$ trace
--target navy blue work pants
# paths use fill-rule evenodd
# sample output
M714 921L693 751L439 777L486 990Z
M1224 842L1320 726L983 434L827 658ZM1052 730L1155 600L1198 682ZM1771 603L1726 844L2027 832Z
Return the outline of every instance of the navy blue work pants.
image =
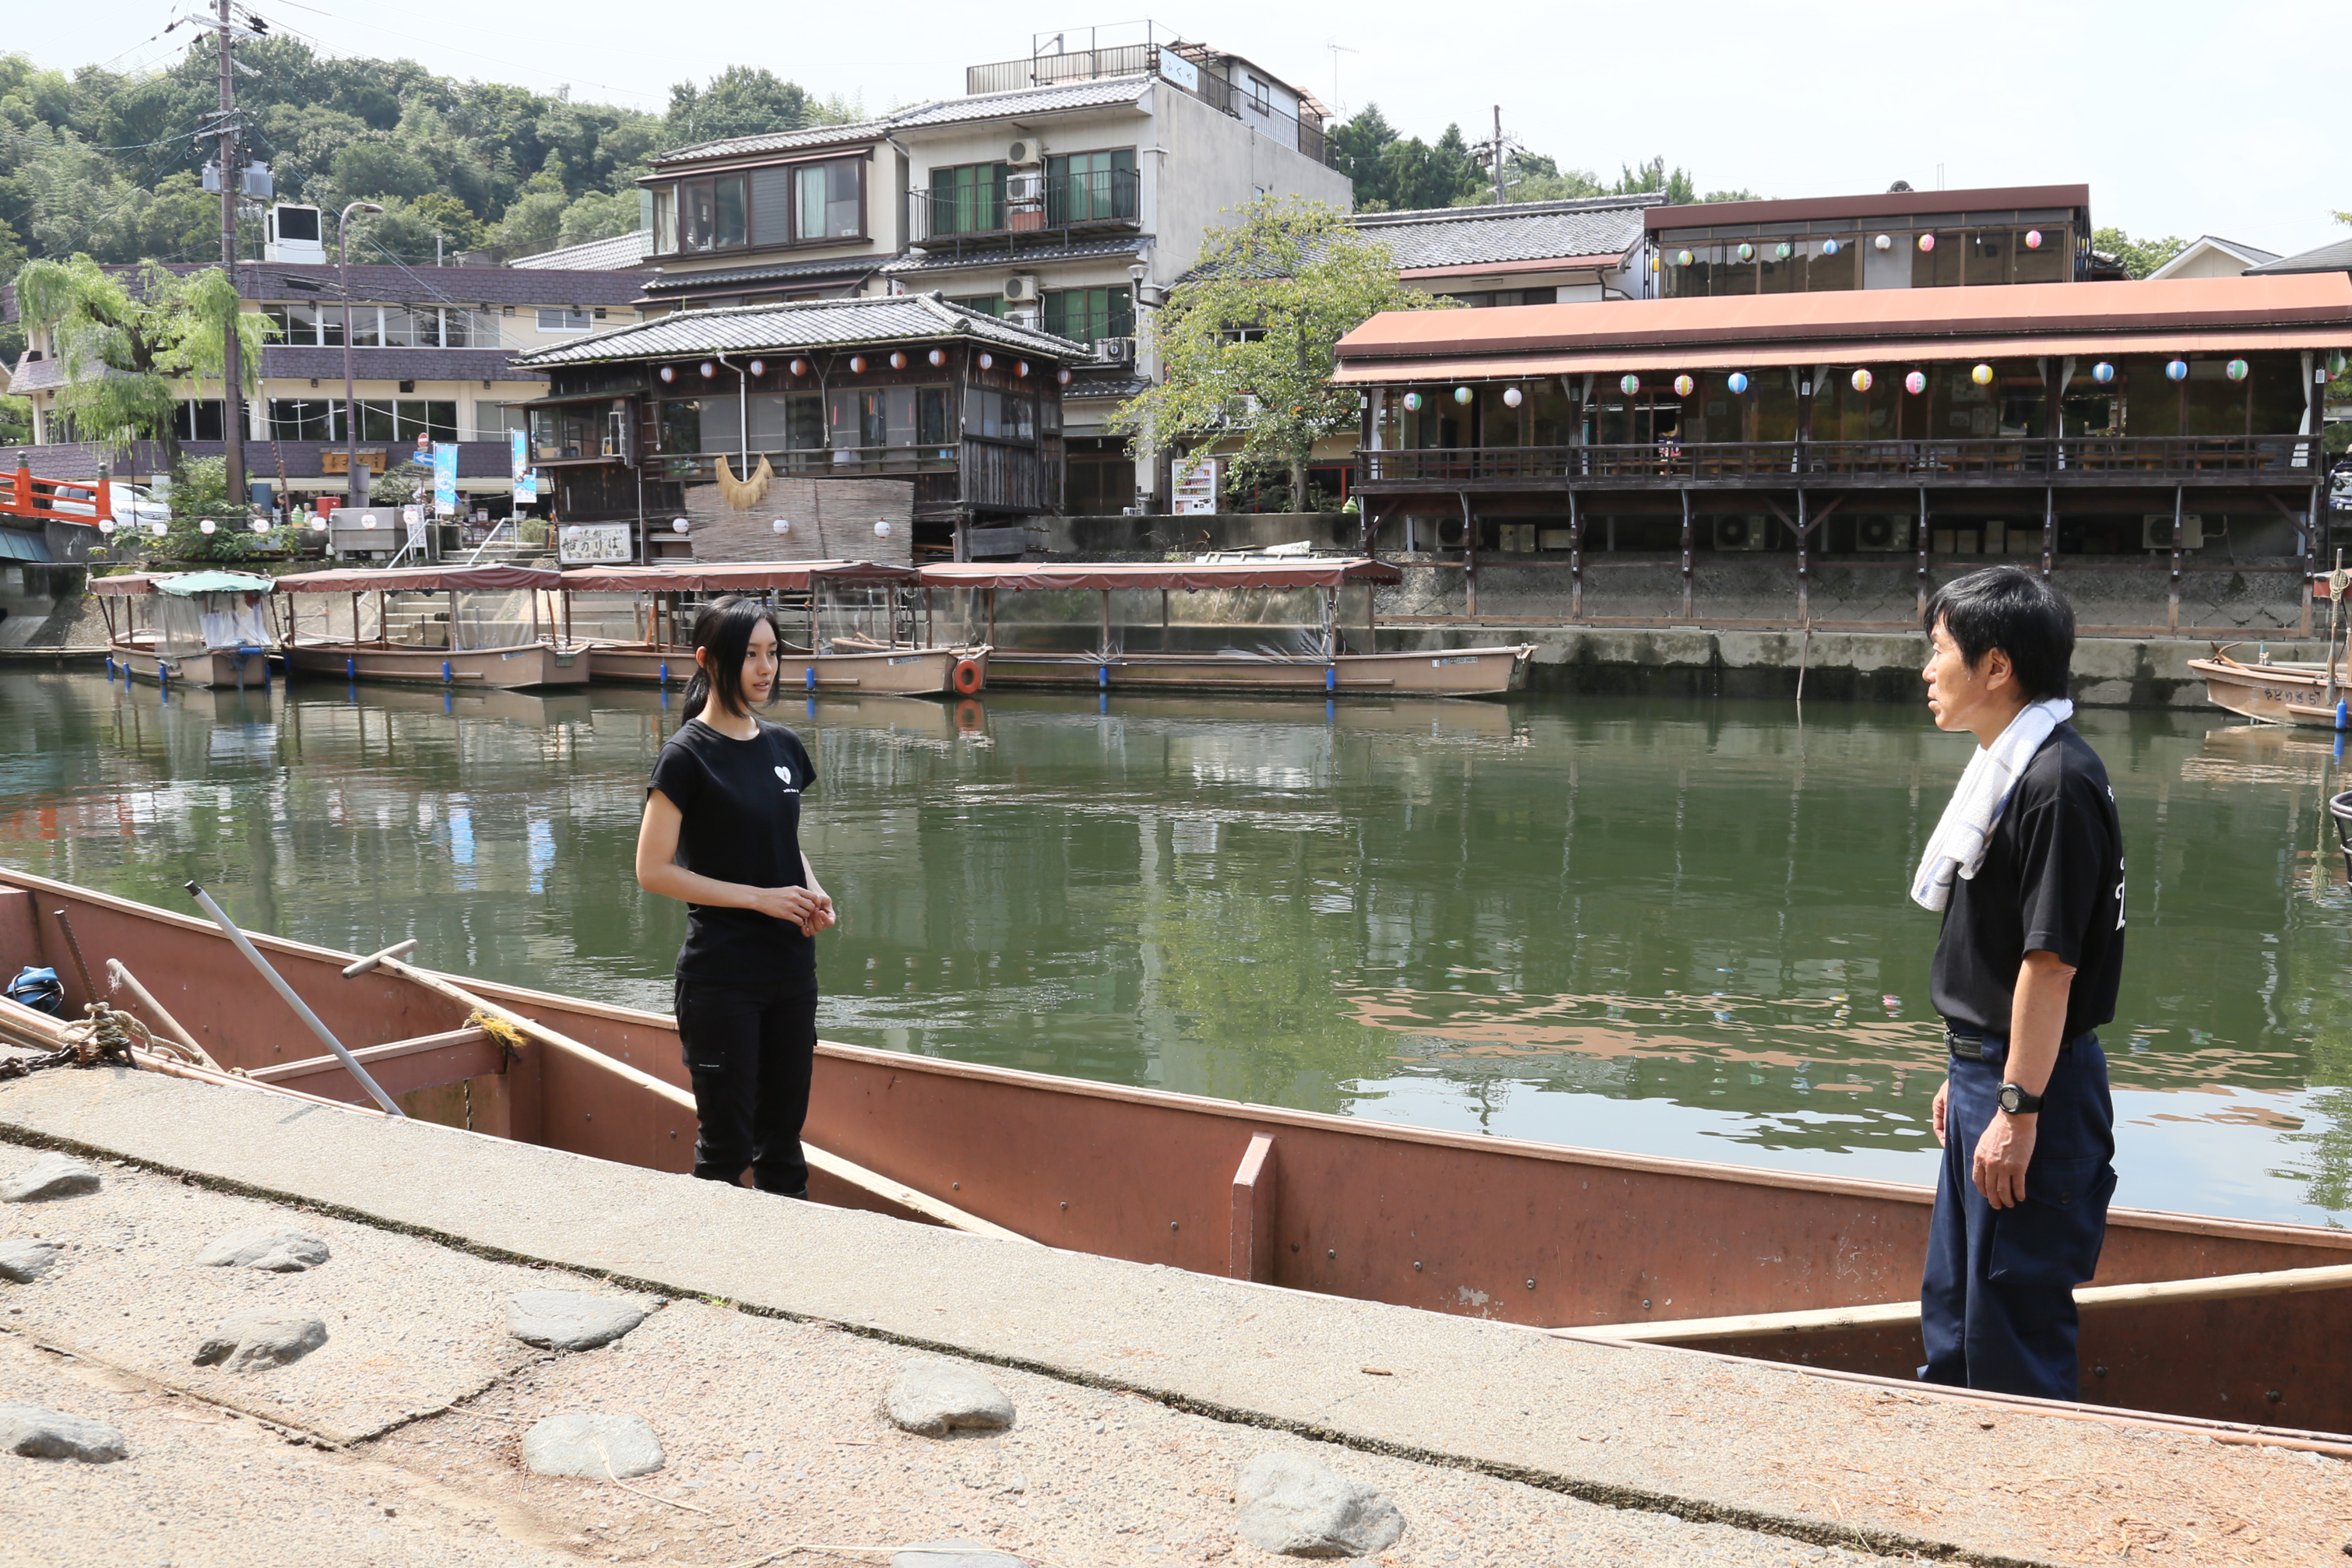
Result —
M2086 1034L2061 1051L2044 1096L2022 1204L1996 1211L1970 1179L1974 1152L1997 1107L2006 1058L2006 1042L1987 1037L1982 1059L1949 1058L1947 1132L1921 1295L1926 1382L2068 1401L2078 1399L2077 1318L2072 1289L2093 1277L2103 1243L2108 1203L2116 1184L2112 1107L2105 1058L2095 1035Z
M804 1194L809 1173L799 1142L808 1105L815 1040L816 990L811 983L719 984L679 977L676 986L676 1009L686 1066L690 1075L699 1123L693 1174L734 1184L749 1166L758 1190L791 1195Z

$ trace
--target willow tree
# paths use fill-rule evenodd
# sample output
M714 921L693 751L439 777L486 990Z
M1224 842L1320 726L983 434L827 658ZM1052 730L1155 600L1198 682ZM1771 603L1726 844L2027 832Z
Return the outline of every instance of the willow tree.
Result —
M1339 209L1294 197L1265 196L1239 210L1232 226L1208 231L1200 260L1145 325L1163 379L1121 405L1112 423L1141 461L1154 446L1187 452L1232 441L1234 465L1242 471L1287 471L1294 507L1306 507L1307 466L1318 440L1353 428L1360 404L1355 390L1331 384L1338 340L1381 311L1440 307L1453 303L1409 289L1400 281L1387 247L1351 227Z
M66 261L31 260L15 280L19 309L26 329L47 331L65 377L53 405L78 438L116 447L140 438L162 439L175 467L178 454L175 423L182 381L224 382L226 333L234 329L240 339L245 391L256 389L262 347L271 328L265 317L244 310L235 286L218 268L179 274L151 262L133 276L104 268L85 254Z

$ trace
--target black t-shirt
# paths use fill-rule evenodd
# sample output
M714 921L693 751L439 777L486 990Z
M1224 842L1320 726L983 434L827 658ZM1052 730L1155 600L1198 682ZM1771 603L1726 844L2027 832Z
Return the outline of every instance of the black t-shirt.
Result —
M2014 986L2025 952L2046 949L2074 968L2063 1038L2070 1040L2114 1018L2125 942L2124 851L2116 808L2103 762L2070 724L2061 724L2027 763L2010 802L1995 824L1983 863L1974 879L1956 878L1934 959L1931 992L1936 1007L1957 1032L2006 1037L2011 1033Z
M762 721L753 740L735 740L697 719L685 722L662 748L649 782L682 813L677 863L698 874L730 883L764 888L806 885L797 828L803 792L815 782L813 765L799 738L789 729ZM781 980L814 982L814 942L795 923L748 910L689 904L688 933L678 957L677 973L685 977L765 984Z

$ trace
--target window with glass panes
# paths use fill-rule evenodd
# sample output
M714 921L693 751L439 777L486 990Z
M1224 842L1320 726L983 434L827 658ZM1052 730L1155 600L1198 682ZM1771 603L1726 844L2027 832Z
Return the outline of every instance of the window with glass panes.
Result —
M677 182L675 191L676 249L681 253L738 247L747 243L745 182L740 174ZM662 208L657 198L656 214L658 222Z
M1005 315L1006 304L1001 294L950 298L946 302L967 310L978 314L1001 319Z
M802 242L862 236L864 226L860 160L843 159L800 166L793 171L794 237Z
M1133 218L1138 211L1135 150L1129 148L1051 156L1045 161L1048 225Z
M272 440L338 440L345 438L340 400L315 399L311 400L271 399L268 404L268 422Z
M933 169L930 183L930 233L937 237L995 232L1005 227L1003 212L1007 165L1003 161Z
M354 304L351 307L352 340L355 346L435 347L499 347L501 342L496 315L455 306ZM282 303L264 306L263 312L277 330L273 342L292 346L341 346L344 310L340 304Z
M359 404L359 438L370 441L413 441L419 434L439 441L459 440L455 400L376 400L362 398Z
M174 433L181 441L216 441L225 439L225 404L217 399L184 400L175 406Z
M1041 327L1047 332L1090 345L1101 338L1133 337L1135 328L1131 295L1127 286L1045 291L1041 297Z

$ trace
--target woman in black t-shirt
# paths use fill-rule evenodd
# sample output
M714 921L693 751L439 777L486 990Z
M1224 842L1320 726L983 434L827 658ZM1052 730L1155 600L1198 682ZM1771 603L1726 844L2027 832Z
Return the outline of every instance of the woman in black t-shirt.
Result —
M806 1112L815 1040L814 936L835 923L835 910L800 847L797 832L802 795L814 781L810 757L793 731L759 720L752 709L768 701L778 674L778 637L771 611L759 601L729 596L703 609L695 626L695 671L684 697L685 721L665 745L652 772L635 857L636 879L648 891L688 902L689 929L677 967L676 1012L700 1122L693 1170L696 1176L736 1184L748 1164L759 1190L805 1197L808 1173L799 1140Z

